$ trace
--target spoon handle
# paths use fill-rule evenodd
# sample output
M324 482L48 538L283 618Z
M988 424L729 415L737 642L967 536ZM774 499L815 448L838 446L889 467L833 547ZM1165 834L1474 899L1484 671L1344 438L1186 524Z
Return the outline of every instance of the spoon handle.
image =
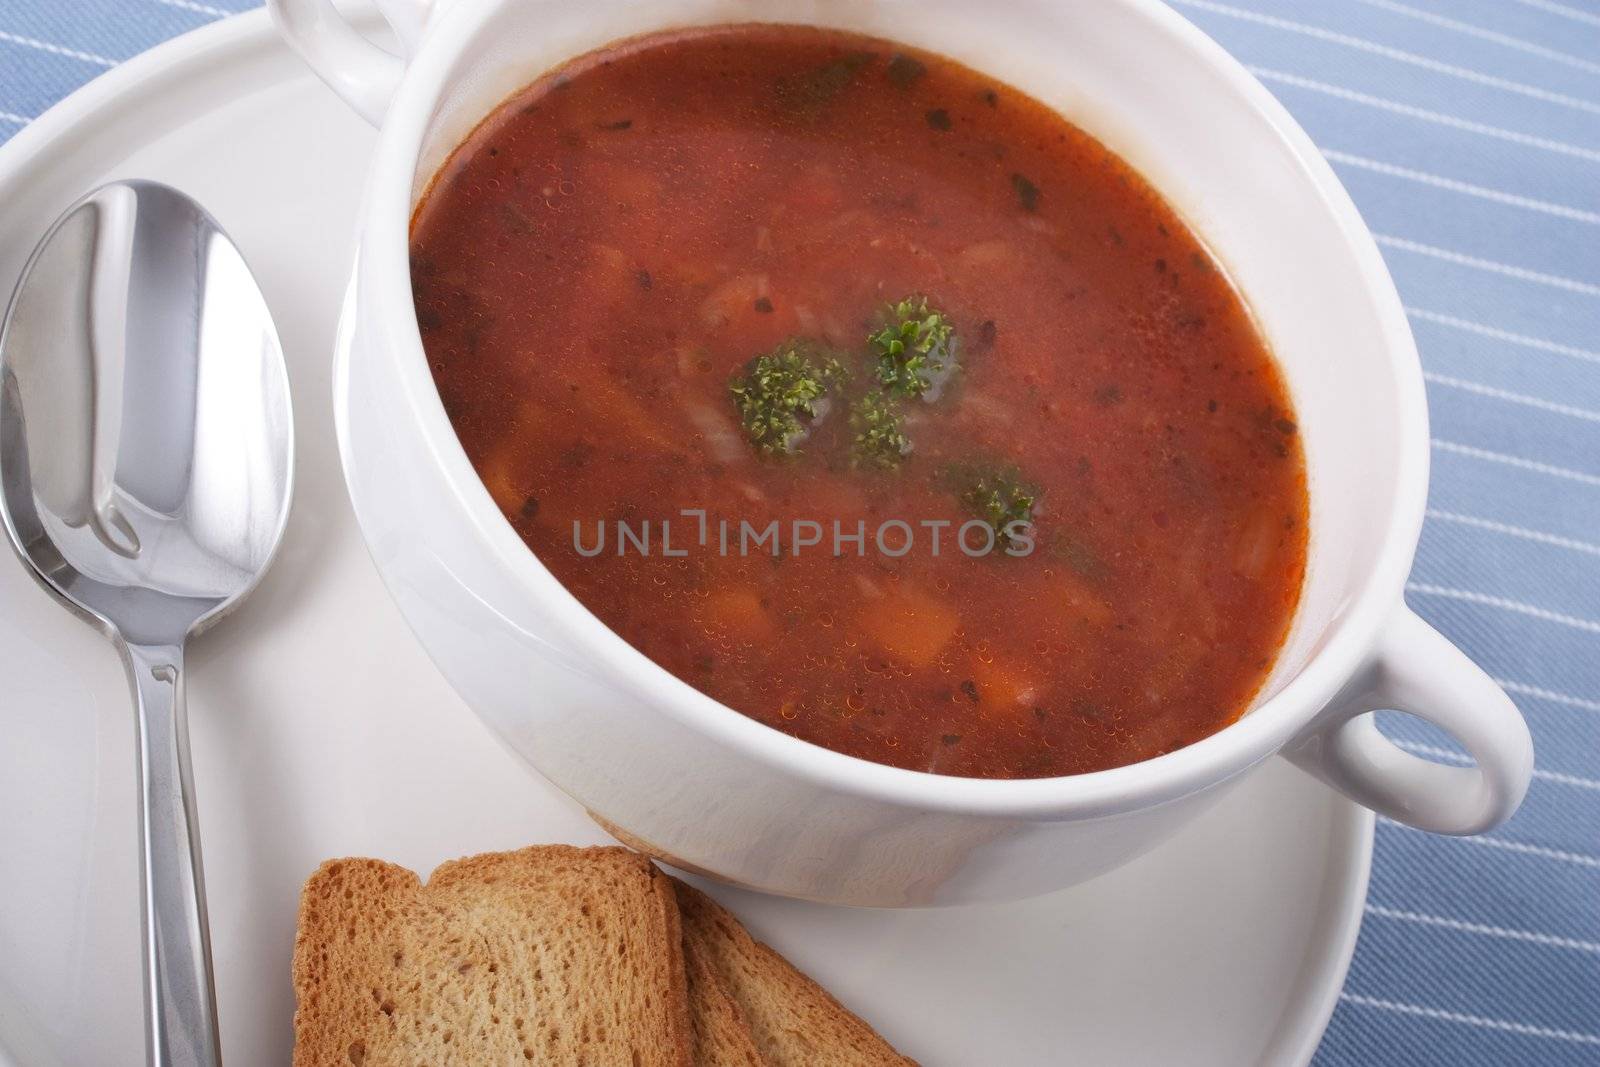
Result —
M154 1067L220 1067L221 1059L197 817L194 804L182 678L182 646L148 646L129 644L125 650L137 702L141 788L142 886L147 1062Z

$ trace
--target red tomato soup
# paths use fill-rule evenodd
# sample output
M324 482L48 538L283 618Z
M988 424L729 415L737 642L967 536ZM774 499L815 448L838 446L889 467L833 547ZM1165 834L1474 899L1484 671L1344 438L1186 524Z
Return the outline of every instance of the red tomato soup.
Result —
M1305 567L1308 507L1302 449L1283 382L1241 299L1205 248L1147 182L1095 140L1028 96L948 60L879 40L806 28L747 25L691 30L621 42L547 75L500 106L454 154L415 213L411 263L418 321L445 409L491 495L535 554L589 611L670 673L760 723L837 751L902 768L991 779L1068 775L1146 760L1206 737L1239 717L1263 683L1295 612Z

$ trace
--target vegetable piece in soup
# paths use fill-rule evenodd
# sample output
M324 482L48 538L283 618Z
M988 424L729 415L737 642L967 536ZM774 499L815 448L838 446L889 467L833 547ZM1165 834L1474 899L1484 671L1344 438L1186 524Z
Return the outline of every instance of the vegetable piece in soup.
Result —
M445 164L413 220L412 267L418 322L445 409L490 494L535 554L582 604L664 669L760 723L848 755L921 771L996 779L1067 775L1143 761L1199 740L1236 720L1262 687L1296 610L1305 568L1308 508L1302 447L1283 379L1226 274L1158 193L1104 146L1028 96L951 61L879 40L808 28L753 25L694 29L621 42L540 78L490 115Z

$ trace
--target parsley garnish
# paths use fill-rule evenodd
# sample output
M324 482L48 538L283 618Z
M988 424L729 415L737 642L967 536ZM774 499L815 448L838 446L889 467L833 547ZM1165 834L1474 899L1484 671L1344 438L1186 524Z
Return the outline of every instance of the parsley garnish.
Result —
M809 434L811 424L826 414L827 395L843 381L845 373L838 359L819 347L802 341L791 341L749 362L744 371L730 382L730 392L747 436L756 449L764 455L793 454Z
M885 390L896 396L935 399L942 384L956 368L957 339L952 326L943 314L931 308L925 297L912 296L886 308L884 327L867 338L875 358L874 375Z

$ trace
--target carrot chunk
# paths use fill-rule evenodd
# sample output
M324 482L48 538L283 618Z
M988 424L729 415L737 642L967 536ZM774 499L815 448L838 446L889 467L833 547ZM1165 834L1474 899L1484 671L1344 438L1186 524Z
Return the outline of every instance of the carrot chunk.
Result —
M874 603L861 619L861 628L886 654L906 665L919 668L931 665L954 636L960 624L959 614L952 606L916 590L900 589L891 592L882 600Z
M1039 691L1037 686L1020 665L1013 661L996 657L985 660L975 655L968 668L977 696L978 710L987 718L1011 717L1030 711L1035 705Z
M1053 611L1062 611L1073 617L1080 618L1096 627L1103 627L1112 621L1112 609L1105 599L1084 580L1067 571L1058 569L1045 580L1047 589L1047 602Z
M761 642L773 640L777 635L777 627L764 607L758 594L751 588L732 588L718 591L709 596L702 612L702 621L715 635L746 642Z

